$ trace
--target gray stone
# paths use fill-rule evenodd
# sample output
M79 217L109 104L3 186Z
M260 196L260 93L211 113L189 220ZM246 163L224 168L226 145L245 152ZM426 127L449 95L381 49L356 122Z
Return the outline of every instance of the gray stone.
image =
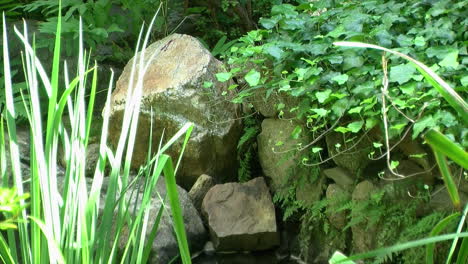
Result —
M206 194L209 190L209 189L215 185L215 181L214 180L211 176L204 174L203 174L199 176L197 180L188 193L195 207L198 211L200 214L201 212L201 208L203 200Z
M323 170L323 174L328 178L331 179L337 184L342 187L347 189L348 188L354 184L356 178L355 177L356 175L353 176L350 172L345 169L338 167L334 167L336 168L332 168Z
M206 195L203 202L202 209L207 218L211 237L217 251L251 251L268 249L279 244L279 236L276 224L276 220L275 211L268 188L265 183L264 179L260 177L245 183L229 183L217 185L210 189Z
M297 185L296 190L296 200L300 201L306 206L311 206L316 202L320 200L323 193L324 187L325 189L325 177L321 176L320 175L318 180L312 181L308 179L299 179L301 182Z
M291 138L291 134L298 125L291 120L265 119L262 123L262 131L257 138L259 159L264 175L272 180L271 187L274 192L276 190L286 183L288 177L293 175L296 176L307 175L307 171L300 168L301 160L301 153L297 151L298 146L303 146L311 141L304 127L302 130L303 131L298 139Z
M374 249L376 245L376 242L378 227L377 225L369 225L368 221L364 220L365 221L354 225L351 227L352 233L352 238L353 250L360 253L368 251ZM357 202L362 201L370 199L372 194L377 191L377 189L372 182L366 180L356 185L355 189L352 194L352 201ZM354 215L352 212L351 217L351 221L357 217L362 217L362 215ZM363 212L358 212L361 214Z
M179 250L173 226L170 205L167 200L164 204L165 208L159 225L156 237L152 245L150 263L161 264L169 263L171 259L179 254ZM177 189L181 208L183 213L184 225L190 249L193 252L201 250L207 238L207 233L200 216L192 204L187 192L182 188L178 186ZM139 210L143 195L143 190L138 190L140 184L144 184L144 180L140 180L126 192L125 197L128 203L129 208ZM159 210L163 203L155 194L151 200L149 216L149 226L152 226ZM165 182L163 176L157 182L156 190L161 197L166 197L167 192ZM107 193L107 189L109 178L105 178L103 184L101 195L100 214L102 215L104 208L105 194ZM125 226L119 244L119 249L123 250L128 240L128 230ZM87 181L90 190L92 180L88 178ZM146 237L149 237L151 230L149 227L147 230ZM134 199L136 195L139 199Z
M209 241L207 241L203 249L203 252L207 255L214 255L216 252L216 250L215 250L213 242Z
M86 162L85 173L86 177L93 177L94 175L95 170L99 160L100 155L99 151L100 147L100 144L89 144L86 149Z
M326 139L329 156L333 157L333 161L340 167L344 168L348 170L353 174L357 174L368 165L370 161L368 155L371 150L371 143L366 137L361 134L357 135L356 139L349 142L345 142L342 134L337 132L331 132L326 134ZM340 144L339 148L335 147Z
M221 83L217 81L215 74L224 70L222 63L214 58L202 45L197 39L186 35L174 34L156 42L145 49L145 63L154 55L143 81L143 88L142 102L132 164L135 169L145 162L148 148L151 122L153 126L153 150L157 149L163 131L167 138L173 136L185 123L192 122L194 126L189 142L185 150L183 159L178 171L178 184L189 190L199 175L206 173L215 177L226 178L233 177L235 173L236 159L236 147L241 131L240 122L237 115L238 106L229 102L222 93L228 91L229 82ZM109 133L109 141L115 146L120 134L126 95L130 79L133 58L128 63L118 81L112 96ZM168 152L175 161L178 157L182 146L181 139ZM214 84L209 88L204 87L205 81ZM153 110L153 119L150 118Z
M326 214L329 221L331 225L335 227L336 229L341 230L346 226L347 222L347 212L345 211L336 212L338 206L343 204L350 199L350 194L339 185L337 184L331 184L327 186L326 195L326 199L331 202L327 206Z
M439 186L435 186L433 193L432 191L431 199L429 203L429 208L434 211L438 211L450 213L454 212L455 208L454 207L451 199L445 186L446 185L437 185ZM468 195L463 192L459 192L459 194L462 210L468 201Z
M254 89L253 96L247 99L249 103L251 103L256 111L260 112L264 117L271 118L276 118L281 113L283 118L293 118L297 116L297 112L292 111L300 102L299 98L281 92L273 91L267 98L266 89L261 88L259 89ZM278 109L279 104L284 105L282 109Z

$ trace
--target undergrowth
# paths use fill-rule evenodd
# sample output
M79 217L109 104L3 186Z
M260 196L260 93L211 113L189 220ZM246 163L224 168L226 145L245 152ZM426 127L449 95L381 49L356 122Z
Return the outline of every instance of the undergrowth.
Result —
M311 234L319 234L331 238L339 237L342 232L341 239L352 232L353 228L375 233L373 237L375 239L374 248L379 248L422 238L427 236L438 222L447 215L438 211L421 217L420 210L426 202L421 199L405 197L395 197L390 188L385 187L369 195L369 199L361 200L351 200L349 194L344 193L330 199L324 198L316 202L311 206L302 208L301 225L301 237L303 252L311 245ZM425 247L419 247L374 259L372 263L393 263L397 264L412 263L425 263ZM327 215L345 212L346 216L346 225L341 231L331 225ZM351 253L359 253L352 247L352 241L348 239L342 248L334 248ZM438 252L446 252L447 243L440 243ZM456 227L455 223L447 231L453 231ZM440 254L436 257L442 260L446 257Z
M244 119L243 125L244 125L242 136L239 140L237 147L237 158L239 161L238 178L239 182L246 182L255 177L254 173L259 170L258 166L257 150L256 141L257 137L260 132L261 128L261 123L255 116L251 116Z

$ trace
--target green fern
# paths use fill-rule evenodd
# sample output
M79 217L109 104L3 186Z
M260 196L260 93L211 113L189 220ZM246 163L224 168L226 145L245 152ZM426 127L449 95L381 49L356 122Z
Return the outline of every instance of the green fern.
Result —
M256 141L256 138L260 131L260 124L258 120L254 117L249 117L244 120L244 124L243 133L238 143L237 148L237 157L239 161L238 178L239 182L246 182L252 178L252 165L256 162L255 158L257 153L254 145Z

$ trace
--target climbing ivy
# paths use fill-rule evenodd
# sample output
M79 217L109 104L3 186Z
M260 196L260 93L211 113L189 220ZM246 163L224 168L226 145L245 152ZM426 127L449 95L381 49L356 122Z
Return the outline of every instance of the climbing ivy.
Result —
M467 35L466 0L428 1L388 1L380 0L348 1L319 1L297 1L293 4L282 4L273 6L270 16L259 20L262 29L252 31L242 37L225 55L225 59L230 66L230 71L218 74L219 81L235 78L241 84L236 97L231 99L235 103L245 102L259 89L265 90L264 98L279 93L298 98L300 103L291 107L297 118L304 121L313 133L320 133L337 121L334 131L350 136L382 126L382 94L381 90L384 71L380 64L382 53L356 49L336 48L331 44L336 41L361 41L396 49L430 65L464 97L468 83L466 67L468 63L466 44ZM465 127L432 87L423 81L423 76L407 63L395 57L385 55L388 62L388 75L389 87L386 96L389 105L387 115L390 124L389 131L390 138L400 138L407 130L412 128L412 137L416 138L428 127L439 127L447 135L464 146L468 146Z

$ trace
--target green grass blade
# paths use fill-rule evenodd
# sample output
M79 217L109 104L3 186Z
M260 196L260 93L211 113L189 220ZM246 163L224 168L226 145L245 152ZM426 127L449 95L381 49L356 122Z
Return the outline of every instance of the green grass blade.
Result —
M5 89L6 115L7 127L9 138L10 156L13 176L15 185L20 197L24 194L21 171L20 166L19 151L17 143L16 130L16 113L15 113L13 96L11 79L12 77L10 69L6 23L5 15L3 13L3 52L4 74ZM20 241L24 241L20 247L23 261L26 263L30 263L30 247L26 212L26 211L27 210L23 210L19 217L18 230L19 228ZM24 201L20 201L20 206L25 206ZM8 236L10 241L14 241L12 236Z
M64 258L60 249L55 240L52 233L51 234L50 230L41 220L34 217L29 216L29 220L30 218L41 230L46 237L49 243L49 250L51 251L47 252L51 255L52 259L50 261L55 260L60 264L64 264L65 262Z
M163 202L159 210L151 231L150 234L147 239L147 242L144 249L143 254L142 252L141 262L136 262L139 263L147 263L152 249L152 245L156 237L158 229L164 210L165 207Z
M468 238L464 238L460 247L458 255L456 264L466 264L468 261Z
M0 258L4 264L14 264L16 263L10 251L11 251L11 249L10 245L7 244L1 233L0 236Z
M457 234L448 234L417 240L399 244L393 246L382 248L359 254L354 255L347 258L347 260L357 260L370 258L389 255L389 254L420 246L426 245L430 243L434 243L453 239L463 237L463 238L468 237L468 232L464 232ZM337 263L341 263L345 260L336 262Z
M449 158L454 161L465 169L468 169L468 153L458 146L445 136L441 133L431 128L425 135L424 137L427 143L429 143L431 147Z
M176 181L173 167L171 158L167 154L162 154L162 158L166 157L168 159L164 167L164 172L167 190L169 198L172 214L176 236L177 239L182 260L182 263L187 264L191 263L190 254L185 231L182 210L180 206L180 202L178 196Z
M368 48L375 49L391 53L407 60L414 64L416 67L423 75L445 99L460 115L463 120L465 124L468 124L468 105L462 97L456 93L456 91L450 87L451 86L447 83L428 67L422 63L402 53L379 46L365 43L357 42L343 42L336 42L332 44L339 46L347 47Z
M462 216L459 222L459 224L457 228L457 234L460 234L462 231L465 224L465 220L468 212L468 202L465 206L465 208ZM447 259L446 264L450 264L452 263L451 260L455 251L458 242L458 238L455 238L452 243ZM466 238L462 240L465 242ZM466 245L463 247L467 247ZM464 251L459 251L462 252Z
M95 61L95 64L93 68L93 76L91 89L90 94L90 98L88 102L87 118L86 119L87 122L86 127L86 134L85 138L86 138L85 146L87 146L89 137L90 136L91 122L94 111L94 105L96 93L97 81L98 78L97 73L97 64Z
M459 196L457 187L451 175L449 167L446 160L445 156L437 150L434 149L434 155L446 187L453 204L455 208L459 211L461 211L460 198Z
M54 122L55 116L55 111L58 95L58 82L59 78L60 58L61 43L60 45L61 37L61 21L62 17L61 12L61 0L59 0L56 35L54 47L54 52L52 64L51 85L47 116L47 121L46 138L50 140L52 137L48 134L53 133L52 127ZM46 140L45 148L47 153L49 153L48 149L52 146L52 142Z
M460 216L460 213L455 213L446 217L436 224L436 225L432 230L429 236L431 237L436 236L441 232L450 224L456 219ZM435 243L431 243L426 246L426 263L429 264L433 264L434 262L434 255Z

